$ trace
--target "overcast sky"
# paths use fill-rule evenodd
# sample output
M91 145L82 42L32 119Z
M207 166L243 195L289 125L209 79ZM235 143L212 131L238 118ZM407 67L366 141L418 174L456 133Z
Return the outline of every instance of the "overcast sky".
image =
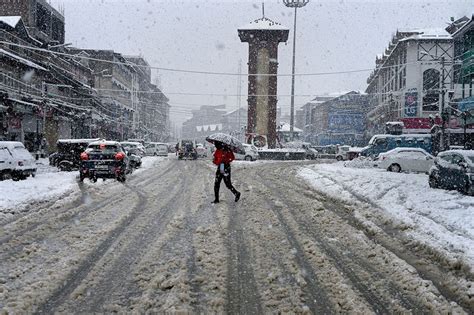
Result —
M66 40L81 48L112 49L120 53L144 56L152 66L168 68L237 73L239 60L242 60L243 73L247 73L248 44L240 42L237 32L238 28L262 16L261 1L240 0L236 1L222 0L218 1L196 0L181 1L163 0L51 0L56 9L60 3L65 7L66 29ZM354 1L310 0L309 4L298 12L296 73L319 73L374 68L375 56L382 53L396 30L403 29L445 27L451 17L471 16L474 12L474 0L446 0ZM172 120L179 124L190 116L190 110L198 108L200 104L214 105L225 104L229 110L237 107L238 76L191 74L154 70L154 75L160 78L163 91L169 96L172 107ZM352 90L364 90L369 72L316 76L301 76L296 79L295 103L297 108L317 95ZM293 24L293 11L285 7L282 0L265 0L265 15L291 29ZM292 30L288 42L279 46L279 74L291 74ZM278 77L279 104L285 113L289 111L290 77ZM242 78L242 105L246 106L247 76ZM174 93L225 94L229 96L187 96Z

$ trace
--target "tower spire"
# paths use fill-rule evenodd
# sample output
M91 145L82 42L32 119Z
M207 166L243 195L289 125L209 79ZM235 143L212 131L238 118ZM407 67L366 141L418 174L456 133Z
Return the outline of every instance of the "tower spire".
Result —
M262 2L262 15L264 19L265 17L265 11L264 6L264 2Z

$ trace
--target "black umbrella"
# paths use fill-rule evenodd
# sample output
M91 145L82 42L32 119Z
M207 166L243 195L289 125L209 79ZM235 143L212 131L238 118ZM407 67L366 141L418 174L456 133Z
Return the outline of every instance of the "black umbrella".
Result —
M210 135L205 140L211 143L214 144L217 142L227 146L233 151L240 154L245 154L245 150L241 142L236 138L230 135L222 133L218 133Z

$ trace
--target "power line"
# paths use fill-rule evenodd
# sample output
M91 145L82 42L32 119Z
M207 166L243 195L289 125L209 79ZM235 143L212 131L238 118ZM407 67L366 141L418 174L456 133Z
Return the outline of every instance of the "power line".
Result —
M55 55L57 55L83 59L100 62L143 68L152 69L163 71L182 73L230 76L266 76L287 77L291 77L293 74L255 74L241 73L223 72L207 71L191 70L172 68L139 65L132 62L120 62L100 59L81 55L57 52L41 48L33 47L4 41L0 41L1 44L5 44L30 50L46 52ZM407 63L381 67L377 68L369 68L349 70L324 72L308 73L296 73L295 76L319 76L332 75L356 73L367 72L371 71L403 66L403 65L416 64L418 62ZM87 52L87 49L83 50Z

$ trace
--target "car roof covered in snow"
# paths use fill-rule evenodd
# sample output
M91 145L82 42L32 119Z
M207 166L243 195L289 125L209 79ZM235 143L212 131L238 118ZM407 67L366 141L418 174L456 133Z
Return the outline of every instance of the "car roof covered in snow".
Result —
M94 141L89 144L89 146L96 145L105 144L106 146L121 145L120 142L116 141Z
M383 153L380 153L380 155L387 155L395 153L402 151L410 151L421 152L429 155L429 153L425 150L421 148L407 147L398 147Z
M0 148L5 148L11 149L19 147L25 148L23 143L22 142L14 141L0 141Z
M96 139L60 139L56 142L59 143L90 143L95 142L101 140L98 138L94 138Z
M474 150L446 150L448 151L441 152L437 155L443 155L455 153L462 155L464 157L474 157Z

